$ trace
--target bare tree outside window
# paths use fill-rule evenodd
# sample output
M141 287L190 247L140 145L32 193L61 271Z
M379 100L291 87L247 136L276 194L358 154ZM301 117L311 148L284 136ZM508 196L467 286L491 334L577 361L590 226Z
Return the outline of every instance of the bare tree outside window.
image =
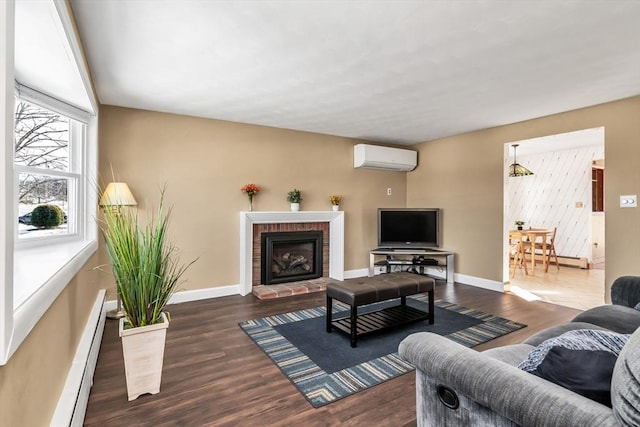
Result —
M16 104L14 137L15 146L14 163L19 165L48 170L69 171L69 119L54 112L18 99ZM45 203L57 200L66 199L66 180L37 174L20 174L19 193L19 203Z
M67 179L39 175L25 174L20 174L20 198L19 202L29 204L42 204L56 201L67 200Z
M15 163L20 165L57 170L68 170L69 148L69 120L65 117L48 110L23 101L18 101L16 106L15 121Z
M18 169L18 237L42 237L43 235L64 234L68 232L66 218L69 202L70 177L59 176L70 171L70 132L71 124L69 118L47 109L17 98L15 107L14 138L14 163ZM65 223L61 226L45 232L32 224L30 218L31 213L36 206L53 203L63 209L65 216Z

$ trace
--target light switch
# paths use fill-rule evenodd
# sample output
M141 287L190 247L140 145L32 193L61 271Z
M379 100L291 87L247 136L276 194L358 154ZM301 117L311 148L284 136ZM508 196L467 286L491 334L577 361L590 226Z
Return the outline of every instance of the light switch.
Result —
M637 207L637 195L621 195L620 198L620 207L626 208Z

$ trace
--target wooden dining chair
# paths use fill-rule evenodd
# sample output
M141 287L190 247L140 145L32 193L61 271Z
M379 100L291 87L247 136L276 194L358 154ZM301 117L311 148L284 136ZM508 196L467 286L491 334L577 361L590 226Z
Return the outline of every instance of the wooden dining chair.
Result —
M524 267L525 273L528 276L528 270L524 242L524 233L514 233L516 234L509 233L510 255L510 260L513 259L513 263L512 268L511 277L515 277L516 268L520 268Z
M559 271L559 264L558 259L555 248L555 242L557 227L554 227L547 235L547 243L546 247L547 253L543 255L547 257L545 272L547 272L552 256L554 259L554 261L557 268ZM542 243L536 243L536 249L544 250Z
M547 229L546 238L546 253L544 245L542 241L534 241L534 251L536 252L530 256L535 256L535 253L539 253L544 257L545 272L548 272L549 265L552 257L557 268L559 271L559 264L558 259L555 248L555 242L557 227L552 228L554 229ZM541 229L536 229L530 228L533 230L543 230ZM526 246L524 250L527 250ZM530 249L527 251L530 252Z

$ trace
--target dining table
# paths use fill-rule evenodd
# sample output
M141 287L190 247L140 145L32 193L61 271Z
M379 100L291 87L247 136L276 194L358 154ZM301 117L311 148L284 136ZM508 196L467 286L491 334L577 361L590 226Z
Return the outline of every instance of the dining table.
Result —
M530 246L531 262L531 274L535 275L535 248L536 242L542 244L543 251L542 256L542 260L544 271L548 270L547 269L548 258L547 253L547 237L554 231L552 230L541 228L532 228L520 230L518 229L509 231L509 238L516 240L522 239L521 240L525 248L528 244Z

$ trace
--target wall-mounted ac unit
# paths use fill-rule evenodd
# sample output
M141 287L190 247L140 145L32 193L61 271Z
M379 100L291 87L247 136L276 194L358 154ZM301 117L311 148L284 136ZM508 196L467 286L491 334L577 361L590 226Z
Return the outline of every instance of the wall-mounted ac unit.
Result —
M412 150L402 149L380 146L365 144L358 144L354 146L354 168L366 168L383 170L402 171L412 171L417 165L417 152Z

